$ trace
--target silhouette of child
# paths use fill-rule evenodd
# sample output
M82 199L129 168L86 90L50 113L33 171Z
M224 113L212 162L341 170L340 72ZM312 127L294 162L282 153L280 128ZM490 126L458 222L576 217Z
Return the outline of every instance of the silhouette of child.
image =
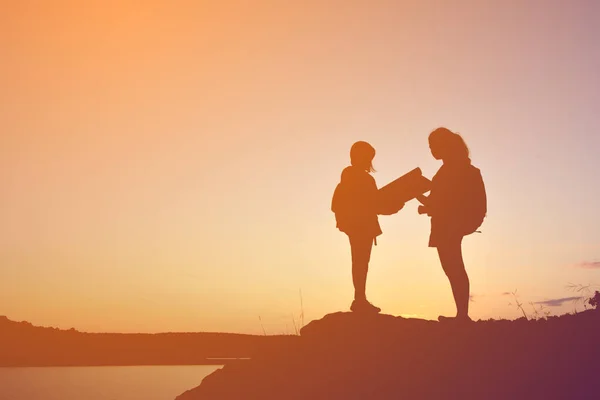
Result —
M374 171L372 164L375 154L375 150L368 142L360 141L353 144L350 151L351 165L345 168L341 175L341 180L336 188L332 201L332 210L336 216L337 228L348 235L351 249L353 283L355 291L354 300L351 305L350 310L357 312L381 312L380 308L373 305L366 299L366 281L372 248L378 236L382 234L378 219L378 214L392 215L402 209L403 205L399 205L396 210L381 210L378 190L375 179L369 174Z
M462 240L465 234L472 233L465 226L468 222L469 210L465 209L471 191L467 182L473 174L483 183L479 170L471 165L468 147L461 136L445 128L438 128L429 135L429 144L433 157L438 160L442 160L443 164L432 180L430 195L416 197L424 205L419 207L419 213L425 213L431 217L431 231L429 243L429 247L436 247L442 267L450 282L457 309L456 317L439 317L440 321L452 320L463 321L470 321L468 314L470 285L468 276L466 272L462 254Z

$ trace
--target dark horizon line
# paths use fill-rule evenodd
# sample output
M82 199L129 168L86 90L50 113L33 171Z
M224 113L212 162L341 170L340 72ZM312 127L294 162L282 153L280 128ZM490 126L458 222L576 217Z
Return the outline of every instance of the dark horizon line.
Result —
M0 315L0 322L4 320L14 324L22 324L31 326L33 328L57 330L61 332L68 333L70 332L75 333L97 335L176 335L197 334L220 335L255 336L263 337L264 336L296 336L295 333L261 334L257 333L221 332L223 331L174 331L152 332L120 332L100 331L102 332L81 331L73 327L68 329L51 326L36 325L29 321L25 320L19 321L11 319L4 315Z

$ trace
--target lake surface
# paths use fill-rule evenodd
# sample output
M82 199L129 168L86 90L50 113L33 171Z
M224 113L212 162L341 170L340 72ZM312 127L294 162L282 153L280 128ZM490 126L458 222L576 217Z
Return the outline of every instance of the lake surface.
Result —
M32 368L0 368L0 400L174 400L176 396L199 385L204 377L222 366L137 366L135 367L54 367Z

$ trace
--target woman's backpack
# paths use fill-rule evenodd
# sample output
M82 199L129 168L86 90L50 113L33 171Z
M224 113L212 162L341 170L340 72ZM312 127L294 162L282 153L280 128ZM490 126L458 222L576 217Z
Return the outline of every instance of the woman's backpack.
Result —
M478 228L482 225L487 213L487 198L485 186L480 170L474 166L470 166L465 174L462 184L465 191L463 199L463 211L461 218L462 231L467 235L477 232Z

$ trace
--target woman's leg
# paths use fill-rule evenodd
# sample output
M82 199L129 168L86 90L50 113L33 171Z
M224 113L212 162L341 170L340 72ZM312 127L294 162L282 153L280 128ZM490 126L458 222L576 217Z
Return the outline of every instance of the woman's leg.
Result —
M366 282L368 270L368 266L370 259L373 242L373 238L358 236L349 236L352 259L352 275L355 292L355 300L366 300Z
M468 276L466 272L463 259L461 246L462 238L459 240L454 240L450 242L441 244L437 247L440 260L443 269L449 279L457 309L457 317L462 318L468 317L468 311L470 296L470 285Z

